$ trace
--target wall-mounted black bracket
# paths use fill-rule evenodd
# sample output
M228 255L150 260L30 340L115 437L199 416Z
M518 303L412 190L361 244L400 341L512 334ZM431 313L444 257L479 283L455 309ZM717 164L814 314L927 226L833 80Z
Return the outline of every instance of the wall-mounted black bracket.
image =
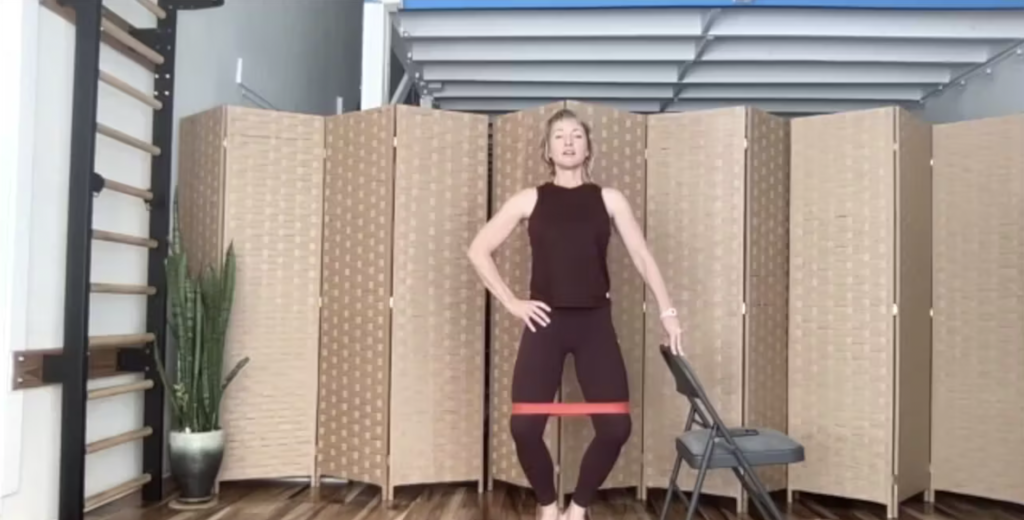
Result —
M63 353L59 354L47 354L42 357L42 382L48 384L53 384L62 383L66 378L65 360Z
M105 178L101 175L95 172L93 172L90 177L90 188L93 194L97 195L101 193L105 187L106 183Z
M122 348L117 350L117 358L116 366L118 372L145 372L149 370L152 364L152 346L148 346L141 348Z
M185 10L197 10L220 7L224 5L224 0L169 0L171 1L160 2L162 6L168 9Z

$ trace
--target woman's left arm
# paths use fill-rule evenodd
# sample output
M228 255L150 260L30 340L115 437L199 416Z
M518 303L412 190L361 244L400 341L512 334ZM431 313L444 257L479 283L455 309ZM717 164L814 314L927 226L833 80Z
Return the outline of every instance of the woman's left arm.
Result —
M681 331L676 312L659 268L648 247L642 231L626 198L619 190L604 188L602 194L606 206L618 232L637 270L653 293L658 304L661 321L669 336L671 346L674 352L681 355L680 340Z

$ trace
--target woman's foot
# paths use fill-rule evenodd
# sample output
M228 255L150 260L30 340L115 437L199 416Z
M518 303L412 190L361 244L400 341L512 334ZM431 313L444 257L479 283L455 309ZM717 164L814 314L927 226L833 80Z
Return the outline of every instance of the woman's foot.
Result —
M570 503L563 514L560 520L588 520L587 509L578 505L574 502L570 501Z
M557 502L549 505L543 506L538 506L537 519L540 520L560 520L559 509L558 511Z

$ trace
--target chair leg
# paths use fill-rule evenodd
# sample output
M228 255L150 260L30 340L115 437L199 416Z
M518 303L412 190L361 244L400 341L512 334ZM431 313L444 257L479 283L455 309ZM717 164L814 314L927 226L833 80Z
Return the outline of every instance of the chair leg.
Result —
M666 520L671 500L671 498L677 487L676 484L681 467L682 457L679 453L677 455L669 481L663 506L660 516L660 520Z
M755 504L764 516L769 520L784 520L784 519L761 480L749 465L743 456L737 457L743 469L742 473L738 467L733 470L739 480L755 500Z
M708 469L709 464L714 448L714 435L712 434L709 438L705 448L701 463L695 483L693 492L693 496L690 502L686 518L686 520L692 520L697 509L701 491Z

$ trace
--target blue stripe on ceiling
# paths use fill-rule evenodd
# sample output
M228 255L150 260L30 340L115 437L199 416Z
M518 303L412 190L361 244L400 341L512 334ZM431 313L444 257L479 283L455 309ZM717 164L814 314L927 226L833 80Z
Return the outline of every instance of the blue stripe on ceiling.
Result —
M743 1L731 0L404 0L403 10L449 10L472 9L543 9L685 7L701 8L712 7L793 7L816 8L850 8L932 10L952 9L963 10L1024 9L1024 0L747 0Z

